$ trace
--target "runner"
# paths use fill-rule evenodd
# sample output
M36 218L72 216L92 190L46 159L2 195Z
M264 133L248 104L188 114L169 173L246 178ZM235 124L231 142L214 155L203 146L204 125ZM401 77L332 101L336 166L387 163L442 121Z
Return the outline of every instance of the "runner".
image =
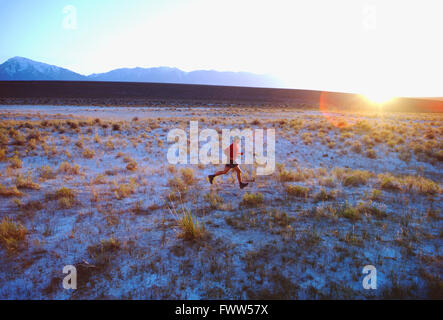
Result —
M227 148L224 151L226 155L229 159L229 163L225 165L225 166L224 170L216 172L216 173L212 175L208 175L209 181L212 184L215 177L221 175L228 173L230 169L234 169L236 171L239 184L240 188L242 189L248 185L248 183L243 183L242 181L241 174L241 170L239 166L235 161L238 155L243 155L243 153L239 153L239 145L240 139L237 135L234 139L233 143Z

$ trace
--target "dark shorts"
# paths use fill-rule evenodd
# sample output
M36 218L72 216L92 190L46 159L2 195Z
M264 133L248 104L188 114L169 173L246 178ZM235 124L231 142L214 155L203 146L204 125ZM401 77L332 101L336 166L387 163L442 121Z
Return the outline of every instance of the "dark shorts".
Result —
M239 165L233 162L235 161L231 160L230 159L230 163L226 164L225 167L234 168L238 166Z

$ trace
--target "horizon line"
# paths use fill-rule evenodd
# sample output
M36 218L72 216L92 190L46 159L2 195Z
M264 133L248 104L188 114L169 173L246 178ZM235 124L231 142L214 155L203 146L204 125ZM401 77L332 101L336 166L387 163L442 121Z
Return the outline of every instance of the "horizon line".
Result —
M35 60L22 56L13 56L3 61L0 65L5 63L10 60L16 58L20 58L64 69L82 76L87 77L94 75L105 74L116 70L127 69L148 69L163 68L176 69L182 72L187 73L202 71L210 71L224 73L224 72L235 73L245 73L260 76L271 76L282 82L279 77L271 73L257 73L246 71L219 70L213 69L198 69L187 71L181 69L177 67L165 66L142 67L138 66L134 67L119 67L103 72L85 74L63 67L53 64ZM340 91L327 89L295 87L291 86L283 86L279 87L256 87L258 88L281 89L296 90L317 91L335 93L355 94L365 96L365 94L361 92L351 91ZM157 82L135 81L126 81L103 80L95 82L121 82L144 83L154 83L198 85L221 86L246 87L255 88L250 86L229 85L209 84L177 83L171 82ZM414 98L418 99L422 98L427 99L443 100L443 96L417 96L397 95L393 95L392 98ZM1 80L4 81L84 81L82 80ZM95 81L93 80L84 80L87 81Z

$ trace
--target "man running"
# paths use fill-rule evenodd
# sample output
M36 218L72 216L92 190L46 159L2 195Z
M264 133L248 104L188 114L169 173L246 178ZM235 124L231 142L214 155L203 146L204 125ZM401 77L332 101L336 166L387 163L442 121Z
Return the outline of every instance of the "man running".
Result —
M243 153L239 153L239 145L240 139L237 135L234 139L233 143L227 148L224 151L226 155L229 159L229 163L225 165L225 166L224 170L216 172L216 173L212 175L208 175L209 181L212 184L215 177L221 175L228 173L230 169L234 169L236 171L239 184L240 188L242 189L248 185L248 183L243 183L242 181L241 174L241 170L238 165L238 164L234 162L238 155L243 155Z

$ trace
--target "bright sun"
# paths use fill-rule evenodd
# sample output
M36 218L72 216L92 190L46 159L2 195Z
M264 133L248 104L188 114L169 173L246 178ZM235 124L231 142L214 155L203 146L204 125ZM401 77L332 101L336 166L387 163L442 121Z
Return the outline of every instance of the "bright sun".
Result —
M394 98L395 97L391 95L384 92L370 92L365 94L364 93L365 98L369 100L371 102L377 104L382 104Z

